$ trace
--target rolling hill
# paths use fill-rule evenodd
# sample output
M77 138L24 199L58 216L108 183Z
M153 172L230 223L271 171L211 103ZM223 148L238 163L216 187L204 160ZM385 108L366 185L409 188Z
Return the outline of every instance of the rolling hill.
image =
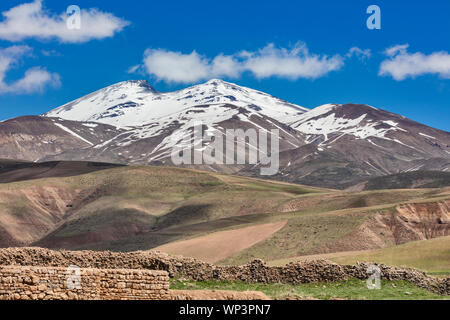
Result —
M381 190L377 191L347 192L188 169L146 166L119 166L95 163L67 163L33 164L21 162L0 173L0 203L0 247L31 245L55 249L131 251L156 249L175 254L184 254L213 262L239 264L258 257L268 261L307 255L384 248L419 240L428 240L450 235L450 189ZM63 168L71 168L70 174L60 175ZM17 181L5 182L15 176Z
M148 249L180 237L264 220L281 203L300 194L325 192L320 189L239 177L217 175L212 173L165 167L120 167L106 164L64 163L40 164L39 168L32 167L25 170L23 166L0 174L0 179L7 180L16 177L16 182L0 183L0 226L4 229L1 246L37 244L54 248L102 247L114 250ZM72 173L64 175L59 174L61 168L72 168ZM43 173L41 167L48 167Z

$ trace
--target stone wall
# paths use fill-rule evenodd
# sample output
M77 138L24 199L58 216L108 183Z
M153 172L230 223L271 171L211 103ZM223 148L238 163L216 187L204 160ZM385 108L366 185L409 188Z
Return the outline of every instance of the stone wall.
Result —
M356 265L341 265L325 260L295 262L282 267L275 267L267 266L261 259L242 266L219 266L199 261L195 259L168 255L163 253L150 251L125 253L113 252L73 251L55 251L38 248L11 248L0 250L0 265L13 265L63 267L74 265L84 268L131 269L163 270L167 271L170 277L178 276L198 281L210 280L255 282L264 283L287 283L291 284L315 282L325 282L346 280L351 278L368 279L367 270L369 263L360 263ZM450 295L450 278L438 278L429 276L424 273L415 269L390 267L385 265L380 265L382 279L393 280L404 280L409 281L423 288L439 294Z
M169 277L167 271L113 269L96 269L86 268L80 269L79 277L74 273L68 273L67 268L47 267L6 266L0 268L0 300L126 300L160 300L169 298Z

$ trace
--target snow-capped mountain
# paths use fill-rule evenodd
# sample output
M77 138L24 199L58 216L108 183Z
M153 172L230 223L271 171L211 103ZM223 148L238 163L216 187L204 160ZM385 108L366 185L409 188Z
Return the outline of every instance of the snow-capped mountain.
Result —
M302 182L308 184L321 184L324 180L328 180L328 186L338 185L347 186L360 179L406 172L422 170L429 170L450 171L450 133L432 128L413 121L402 116L366 105L350 104L341 105L335 104L329 104L318 107L300 116L289 125L305 136L304 145L294 151L285 153L285 163L291 164L285 167L280 173L286 180Z
M327 104L310 110L274 97L268 94L215 79L202 84L172 92L158 92L145 81L126 81L107 87L55 109L42 116L24 119L20 118L0 123L0 147L11 151L0 156L11 158L24 136L34 135L28 128L39 128L33 143L33 153L21 152L23 160L87 160L131 164L158 164L171 165L171 150L185 137L191 134L194 124L201 122L207 135L224 135L227 129L250 129L265 130L278 129L280 133L280 170L275 179L320 186L343 188L372 177L421 170L433 170L450 171L450 133L431 128L398 115L366 105L354 104ZM196 168L258 176L259 167L252 165L197 165ZM248 141L249 148L259 148ZM14 135L7 135L13 129Z
M93 121L122 127L137 126L164 121L177 116L195 106L206 105L210 106L228 104L254 111L283 123L309 110L261 92L216 79L213 79L205 83L174 92L158 92L145 81L125 81L100 90L55 109L45 114L45 116L77 121ZM236 114L232 112L225 116L220 108L216 108L217 115L227 117L231 117ZM215 114L210 114L207 119L214 118Z
M445 142L448 138L448 133L428 127L416 122L414 122L402 116L366 105L348 104L344 105L332 104L327 104L316 108L299 116L296 120L289 125L296 130L305 134L307 144L314 140L322 147L328 147L340 139L345 136L350 136L357 140L363 140L377 147L381 148L387 144L397 144L410 149L411 154L416 153L427 153L437 156L448 156L450 153L448 146Z
M302 136L283 123L285 123L309 110L267 94L220 80L214 79L205 83L178 91L164 93L158 92L149 85L147 81L126 81L105 88L46 113L44 116L75 121L92 121L116 126L128 130L110 140L95 146L91 152L92 156L108 154L113 161L137 164L157 162L168 163L173 147L184 137L190 134L195 123L201 122L207 133L225 134L227 128L266 128L280 129L280 146L282 150L297 147L302 144ZM69 158L76 156L70 152L65 156ZM258 149L257 145L251 147Z
M81 156L85 159L97 159L97 161L105 161L105 157L113 162L132 164L170 164L173 147L182 143L183 138L189 136L192 142L192 132L195 125L201 123L205 134L210 137L220 135L225 137L227 129L241 129L246 130L251 128L257 130L265 130L270 133L270 129L279 129L279 150L290 150L303 145L304 139L303 135L284 124L274 119L248 109L229 104L214 104L208 105L193 106L176 114L160 118L156 121L144 125L118 129L121 133L107 141L98 144L88 149L67 151L54 157L47 157L46 160L72 160ZM203 169L232 172L238 172L243 166L237 166L233 168L211 165L213 166L196 166ZM249 141L244 143L249 147L259 151L259 145ZM211 142L204 142L205 148Z

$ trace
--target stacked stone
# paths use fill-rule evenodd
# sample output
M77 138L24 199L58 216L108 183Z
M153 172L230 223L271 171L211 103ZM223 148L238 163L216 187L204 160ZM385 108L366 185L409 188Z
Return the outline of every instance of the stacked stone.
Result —
M169 277L166 271L115 269L80 269L79 282L68 282L67 268L49 267L35 267L7 266L0 268L0 300L125 300L163 300L169 298Z
M282 267L269 267L261 259L242 266L218 266L200 261L195 259L169 255L159 252L145 251L126 253L117 252L69 251L55 251L38 248L10 248L8 249L0 249L0 265L46 266L51 267L67 267L71 265L76 265L82 268L117 269L162 270L167 271L170 277L179 276L196 281L215 280L237 281L267 283L287 283L291 284L315 282L326 282L346 280L351 278L368 279L367 269L370 264L366 263L361 263L354 266L337 264L326 260L304 261L295 262ZM409 281L425 289L441 294L450 295L450 278L438 278L429 276L415 269L391 267L379 264L381 271L381 278L389 280L404 280Z

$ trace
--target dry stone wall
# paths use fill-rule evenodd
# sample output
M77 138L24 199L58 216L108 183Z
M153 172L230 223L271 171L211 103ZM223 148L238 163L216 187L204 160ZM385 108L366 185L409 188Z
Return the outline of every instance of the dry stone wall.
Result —
M0 267L0 300L125 300L160 300L169 298L169 277L167 272L162 271L114 269L93 269L89 268L77 269L70 269L53 267L8 266ZM79 269L79 274L74 272Z
M266 283L284 283L293 284L315 282L325 282L345 280L353 278L362 279L368 279L367 270L369 263L360 263L356 265L341 265L325 260L295 262L282 267L275 267L267 266L262 260L256 260L246 265L240 266L219 266L207 263L191 258L172 256L163 253L150 251L126 253L81 251L55 251L38 248L10 248L0 250L0 265L14 265L60 267L67 267L71 265L76 265L82 268L119 269L132 269L163 270L168 272L170 277L178 276L198 281L208 280L253 282ZM424 273L414 269L406 269L379 265L382 279L393 280L407 280L418 286L439 294L450 295L450 278L438 278L429 276Z

